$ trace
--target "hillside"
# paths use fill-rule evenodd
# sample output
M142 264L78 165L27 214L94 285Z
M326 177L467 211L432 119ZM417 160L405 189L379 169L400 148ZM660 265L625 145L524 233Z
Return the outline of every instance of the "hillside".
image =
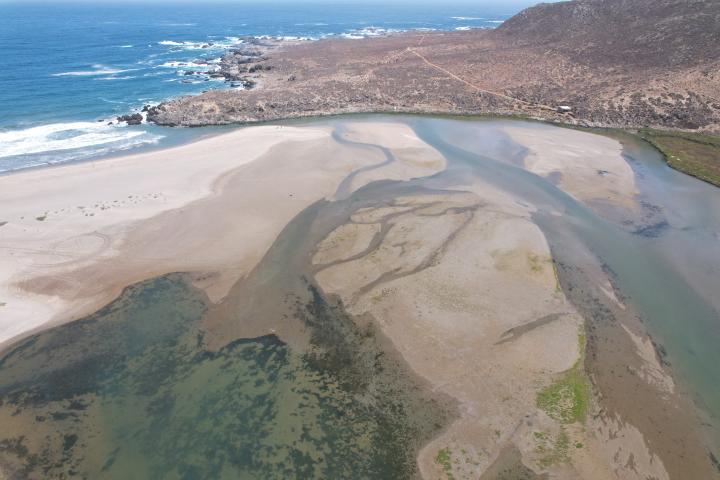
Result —
M704 0L580 0L569 2L542 4L524 11L509 20L496 30L496 34L518 46L534 46L560 52L578 62L593 65L622 66L637 66L661 68L698 65L717 61L720 57L720 2Z
M249 89L211 92L168 102L150 111L149 119L160 124L189 126L272 120L282 118L356 112L404 112L520 115L589 126L648 127L720 132L720 2L705 0L579 0L539 5L518 14L496 30L479 30L460 32L416 32L362 40L330 39L314 42L255 42L252 52L240 50L223 57L220 70L227 80L244 84ZM556 111L561 104L571 107L571 112L561 114Z

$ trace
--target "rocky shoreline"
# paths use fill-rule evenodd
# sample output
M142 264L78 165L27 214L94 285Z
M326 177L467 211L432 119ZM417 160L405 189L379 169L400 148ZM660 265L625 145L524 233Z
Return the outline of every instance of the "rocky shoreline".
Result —
M275 38L255 37L250 36L240 39L240 46L231 48L220 57L210 59L198 58L188 64L198 66L193 69L184 69L182 75L189 79L182 82L190 82L194 80L203 80L207 82L214 80L222 80L225 86L233 90L249 90L255 88L261 80L262 73L271 70L272 66L267 63L270 53L284 46L291 46L301 41L295 40L287 40ZM124 123L128 125L139 125L146 122L164 124L155 120L160 112L156 104L145 104L141 110L118 116L111 123ZM202 93L210 93L210 89Z
M720 10L720 5L702 1L691 14L680 0L662 0L665 10L648 4L648 0L634 0L619 8L602 9L597 2L577 0L553 6L538 6L521 13L496 30L477 30L457 32L410 32L360 40L328 39L311 42L287 42L256 39L243 48L230 51L221 58L214 74L243 88L208 91L202 94L170 100L148 110L148 121L165 126L200 126L270 121L282 119L350 113L422 113L468 115L500 115L521 116L580 126L632 128L646 127L720 133L720 52L712 39L686 26ZM644 45L646 35L660 19L679 28L658 29L653 46ZM630 25L634 9L653 8L644 25L640 16ZM625 38L606 39L606 29L627 31ZM596 18L590 26L583 20L588 7ZM550 21L558 22L545 30L534 28ZM594 45L599 42L615 44L601 48ZM639 47L648 50L645 55L637 55Z

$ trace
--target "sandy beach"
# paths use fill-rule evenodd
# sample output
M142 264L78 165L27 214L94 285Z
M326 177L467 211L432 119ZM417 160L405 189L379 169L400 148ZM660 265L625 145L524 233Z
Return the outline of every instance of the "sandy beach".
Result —
M0 215L5 223L0 232L0 297L3 304L0 320L0 344L26 332L87 314L115 297L123 287L138 280L167 272L221 264L224 260L211 249L196 249L202 258L189 258L183 255L183 242L206 236L200 225L183 232L182 206L213 195L219 188L224 174L261 157L274 147L284 142L313 143L329 137L329 132L318 129L296 129L284 127L259 127L239 131L169 150L102 161L29 171L0 177L3 204ZM160 245L141 238L144 248L134 247L128 235L141 226L142 221L173 210L179 215ZM133 255L128 266L121 258L124 253Z
M607 412L586 370L587 321L562 288L547 239L532 217L539 208L477 176L459 176L455 186L416 183L446 170L446 158L401 121L342 121L334 131L330 122L293 126L253 126L172 149L101 161L17 173L0 178L0 346L6 346L31 333L88 315L117 297L125 286L172 272L187 272L215 305L240 296L269 249L295 217L314 203L340 201L378 180L392 180L418 186L356 210L313 247L307 266L321 290L340 299L348 313L372 320L412 370L436 391L457 402L457 418L419 452L418 465L423 478L488 478L506 467L523 478L596 479L667 479L679 461L664 450L661 458L645 435L618 410ZM617 141L588 133L556 128L541 131L520 122L502 132L528 151L522 168L547 179L574 198L591 206L600 203L633 210L636 192L634 176ZM212 314L205 325L215 336L208 348L221 348L226 339L274 334L291 343L299 328L281 317L234 323ZM618 329L635 354L644 382L671 400L675 394L673 380L659 363L644 332L635 324ZM597 265L587 268L608 302L623 310L606 273Z

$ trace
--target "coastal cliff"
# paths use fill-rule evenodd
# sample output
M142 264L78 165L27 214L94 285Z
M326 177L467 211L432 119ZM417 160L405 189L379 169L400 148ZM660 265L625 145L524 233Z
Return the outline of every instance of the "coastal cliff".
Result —
M586 126L651 127L720 132L720 3L706 0L577 0L553 4L542 4L519 13L497 29L454 32L416 32L358 40L338 39L269 45L261 53L225 55L221 66L226 78L242 82L244 89L213 91L169 101L151 109L147 119L160 125L195 126L250 122L354 112L403 112L518 115Z

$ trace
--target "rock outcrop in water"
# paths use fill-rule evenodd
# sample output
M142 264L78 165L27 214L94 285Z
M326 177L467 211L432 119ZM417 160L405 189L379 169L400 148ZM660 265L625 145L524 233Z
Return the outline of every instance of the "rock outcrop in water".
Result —
M164 103L149 115L150 120L163 125L200 126L341 113L382 111L469 114L501 114L524 115L580 125L628 127L649 126L720 132L720 2L705 0L576 0L553 4L542 4L517 14L498 29L457 32L416 32L363 40L329 39L316 42L296 42L256 56L254 48L228 54L222 59L221 70L228 79L246 80L248 74L259 86L253 92L213 91ZM571 107L569 113L558 110L559 105Z
M139 113L124 115L117 117L117 122L124 122L130 125L138 125L142 124L143 120L143 115Z

